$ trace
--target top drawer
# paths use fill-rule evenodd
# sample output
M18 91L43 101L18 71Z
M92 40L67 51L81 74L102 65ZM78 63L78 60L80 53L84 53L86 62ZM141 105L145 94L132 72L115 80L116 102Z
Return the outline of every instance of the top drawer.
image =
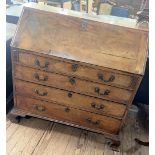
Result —
M97 68L91 67L86 65L86 66L80 64L76 62L71 62L60 60L54 58L44 57L27 53L23 52L13 51L14 62L19 62L19 63L27 66L34 67L40 69L46 70L47 71L60 73L73 76L77 76L77 77L92 81L97 82L102 84L106 84L123 88L130 89L134 89L136 85L134 84L136 83L140 80L139 77L140 76L125 74L120 74L120 73L113 70L103 68L102 70Z

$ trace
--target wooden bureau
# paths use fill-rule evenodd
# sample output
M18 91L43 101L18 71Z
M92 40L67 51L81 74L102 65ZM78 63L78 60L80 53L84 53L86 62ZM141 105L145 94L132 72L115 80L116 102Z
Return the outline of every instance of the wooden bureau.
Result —
M147 54L147 43L148 31L135 27L119 25L113 21L114 24L107 23L101 18L79 13L74 11L64 10L60 8L48 7L42 9L35 7L24 7L22 14L19 21L16 33L11 44L12 52L13 79L14 87L14 107L12 112L20 116L24 116L28 115L50 120L74 126L100 133L113 140L111 146L119 146L119 132L125 119L129 106L132 102L144 74Z

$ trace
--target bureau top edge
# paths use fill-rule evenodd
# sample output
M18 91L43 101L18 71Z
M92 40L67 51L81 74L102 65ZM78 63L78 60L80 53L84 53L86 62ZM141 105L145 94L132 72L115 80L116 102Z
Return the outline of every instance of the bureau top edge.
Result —
M112 24L108 24L103 22L99 22L93 19L88 19L83 16L79 17L65 13L64 14L60 11L49 12L28 7L24 7L13 39L12 38L11 46L15 48L23 49L40 53L77 61L95 65L103 67L110 68L130 73L143 75L144 73L147 54L147 47L148 33L141 30L131 29L127 27L120 26ZM58 10L55 7L54 10Z

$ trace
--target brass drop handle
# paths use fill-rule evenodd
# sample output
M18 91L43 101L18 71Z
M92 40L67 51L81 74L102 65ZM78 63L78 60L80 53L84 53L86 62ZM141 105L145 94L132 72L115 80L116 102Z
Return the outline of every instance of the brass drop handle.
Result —
M104 79L104 75L102 73L98 73L98 79L106 83L109 82L113 82L115 78L115 76L113 75L110 76L108 80Z
M72 64L72 66L71 67L73 72L77 71L78 67L78 64Z
M99 125L101 123L100 120L93 121L91 118L87 118L86 121L90 124L95 125Z
M35 60L35 64L38 68L39 67L43 69L47 69L49 64L50 63L46 60L44 65L41 65L40 61L37 59Z
M91 107L96 109L99 110L103 109L104 107L105 106L101 104L99 105L98 105L94 102L92 102L91 105Z
M39 81L47 81L48 80L48 76L41 76L37 73L34 73L34 78Z
M45 111L47 109L45 107L37 105L34 105L33 108L38 111L41 112Z
M72 85L76 84L76 82L74 78L70 78L69 81Z
M65 110L65 112L69 112L70 110L70 108L66 107Z
M101 92L99 87L95 87L94 92L95 90L95 94L96 93L99 95L103 95L104 96L109 95L110 91L110 90L107 89L103 92Z
M48 92L42 92L37 89L34 90L34 91L37 95L42 96L47 96Z

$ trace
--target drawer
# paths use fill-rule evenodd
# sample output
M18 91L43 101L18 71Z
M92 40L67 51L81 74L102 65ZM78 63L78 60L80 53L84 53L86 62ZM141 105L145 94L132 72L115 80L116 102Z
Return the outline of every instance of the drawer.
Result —
M113 87L111 86L103 85L96 83L84 80L83 80L73 77L66 76L54 73L50 73L43 71L30 68L24 67L17 65L15 65L15 77L20 79L25 80L36 82L38 82L42 84L44 84L55 87L72 91L84 94L89 95L100 98L118 102L125 103L129 103L131 99L133 92L131 91L120 88Z
M103 84L111 85L123 88L129 89L133 89L136 87L135 84L139 79L139 77L135 75L124 74L120 74L120 72L117 72L113 70L103 68L101 71L101 69L97 69L97 67L93 67L82 65L76 62L75 63L71 62L64 61L52 58L48 58L35 55L21 52L15 52L14 61L18 61L21 64L28 66L35 67L39 69L42 69L53 72L58 72L64 74L70 75L72 76L76 76L84 79L94 81Z
M92 112L106 115L110 115L114 117L119 117L119 118L123 117L126 110L126 106L122 104L117 103L104 100L79 94L71 92L58 89L52 87L48 87L32 83L26 82L19 80L15 80L15 90L17 94L21 94L27 96L34 97L43 100L59 103L72 107L74 107L80 109L81 109Z
M109 133L112 134L117 134L121 124L121 122L120 120L109 117L104 116L95 114L80 110L56 104L29 98L21 96L16 96L16 107L29 113L36 114L36 115L50 118L78 125L82 126L103 132Z

